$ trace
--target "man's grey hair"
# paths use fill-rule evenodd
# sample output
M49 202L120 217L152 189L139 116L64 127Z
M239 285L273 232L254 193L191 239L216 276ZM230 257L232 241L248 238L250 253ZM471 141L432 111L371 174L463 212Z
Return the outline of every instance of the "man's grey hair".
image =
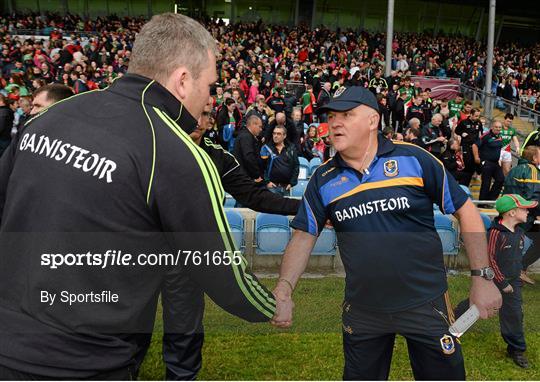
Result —
M130 60L128 72L141 75L155 80L161 83L165 82L178 67L185 66L194 78L198 78L208 62L208 52L215 55L217 51L215 40L209 32L198 22L184 15L171 13L164 13L152 17L150 21L144 25L136 38Z
M276 131L274 130L279 129L283 130L285 136L286 134L287 136L287 128L283 125L276 125L272 131Z
M431 121L434 121L436 119L440 119L442 122L444 119L441 113L437 113L433 114L433 115L431 119Z
M408 123L408 126L411 127L416 127L420 126L421 122L418 118L411 118Z
M259 116L255 115L251 115L247 118L246 122L246 126L250 126L258 121L261 121L262 123L262 119Z

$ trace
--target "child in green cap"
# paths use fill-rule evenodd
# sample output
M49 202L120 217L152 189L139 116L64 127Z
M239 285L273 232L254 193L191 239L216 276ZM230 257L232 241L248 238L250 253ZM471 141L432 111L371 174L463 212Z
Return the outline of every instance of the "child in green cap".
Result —
M528 359L524 354L526 347L523 325L522 296L522 284L520 277L525 235L522 229L518 225L526 222L529 210L536 207L539 202L526 200L518 194L507 194L500 197L496 202L495 207L499 215L493 222L488 232L488 248L490 265L494 272L495 276L493 280L502 293L503 303L499 313L500 328L503 339L507 344L507 354L519 366L523 368L529 368ZM467 299L460 303L456 309L456 317L468 308L469 303Z
M524 354L526 347L523 325L522 294L521 290L522 284L520 277L524 243L524 231L518 225L526 222L529 210L537 206L538 202L526 200L518 194L505 194L496 201L495 208L500 215L493 223L489 231L488 248L491 266L495 274L494 281L501 291L503 298L503 303L499 313L499 318L502 337L507 344L507 353L517 365L523 368L528 368L528 360Z

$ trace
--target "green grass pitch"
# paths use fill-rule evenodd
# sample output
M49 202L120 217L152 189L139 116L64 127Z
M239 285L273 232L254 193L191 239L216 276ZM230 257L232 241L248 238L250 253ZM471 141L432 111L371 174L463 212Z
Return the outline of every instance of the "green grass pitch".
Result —
M320 279L302 279L294 295L296 305L293 329L287 330L276 330L268 324L249 324L226 313L209 300L206 307L205 322L206 337L203 352L203 365L199 378L203 380L341 380L343 364L340 315L345 280L334 276ZM468 380L540 380L540 303L540 284L524 287L524 306L526 339L528 344L528 355L531 366L528 370L519 369L505 354L506 346L499 333L499 324L496 318L479 322L463 336L462 341ZM161 359L161 340L162 332L161 311L158 311L153 339L139 378L147 380L164 380L164 366ZM390 376L391 380L409 380L413 378L408 359L405 339L397 336ZM470 278L464 276L456 276L449 279L451 298L454 305L467 296ZM272 288L276 279L263 279L264 284Z

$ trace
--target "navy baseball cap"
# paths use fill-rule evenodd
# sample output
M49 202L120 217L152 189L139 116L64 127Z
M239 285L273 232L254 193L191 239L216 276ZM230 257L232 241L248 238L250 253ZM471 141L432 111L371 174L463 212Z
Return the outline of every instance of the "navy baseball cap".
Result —
M353 86L348 88L344 87L340 87L335 93L333 97L328 104L318 108L317 112L322 113L330 111L346 111L361 105L365 105L379 112L378 102L374 94L366 88L361 86Z

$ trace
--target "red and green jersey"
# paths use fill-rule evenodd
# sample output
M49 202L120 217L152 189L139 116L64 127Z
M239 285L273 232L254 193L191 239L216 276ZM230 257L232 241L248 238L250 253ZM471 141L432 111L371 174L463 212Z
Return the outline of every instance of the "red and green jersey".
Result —
M455 102L455 100L450 100L448 103L448 107L450 111L449 116L451 118L456 116L459 118L461 112L464 106L464 102L466 102L463 100L459 103Z
M503 150L511 152L511 148L510 145L514 136L516 136L516 129L511 126L507 129L503 128L500 134L502 138L503 142Z
M314 96L312 92L308 91L306 91L302 96L302 101L303 113L304 115L313 113L313 105L316 101Z

